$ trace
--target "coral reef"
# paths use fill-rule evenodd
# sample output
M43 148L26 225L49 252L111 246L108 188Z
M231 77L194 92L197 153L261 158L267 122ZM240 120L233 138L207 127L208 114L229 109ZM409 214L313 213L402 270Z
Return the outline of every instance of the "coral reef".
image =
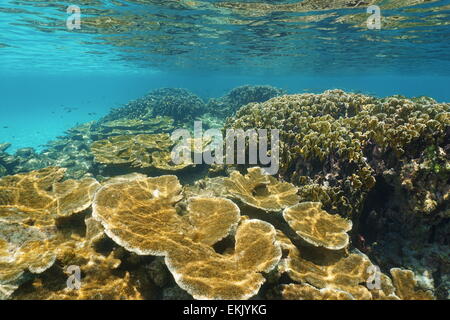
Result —
M332 90L319 94L288 95L272 99L264 103L255 103L245 106L238 111L235 118L227 121L226 128L271 128L280 130L281 155L279 177L298 186L298 194L303 201L320 202L326 211L351 218L354 224L353 235L357 247L372 254L385 270L402 265L418 274L431 273L439 285L442 298L446 297L449 286L448 279L440 270L448 270L448 231L448 186L450 103L438 103L433 99L424 97L409 99L399 96L380 98Z
M169 133L177 126L186 127L191 120L206 117L204 104L191 94L177 89L162 89L111 113L100 121L83 124L69 130L39 153L31 148L20 149L13 155L7 154L8 144L0 144L0 299L277 299L390 300L447 299L450 286L449 255L450 216L449 195L450 105L425 97L409 99L399 96L380 98L334 90L318 94L283 95L276 88L242 87L222 98L223 116L230 115L239 107L235 117L226 119L226 128L247 129L280 129L280 172L270 177L261 167L226 166L196 166L192 163L175 164L170 161L174 145ZM73 290L66 282L70 276L69 266L79 266L81 274L81 287ZM212 143L209 138L201 141L203 149ZM221 125L211 119L211 127ZM196 139L188 142L197 147Z
M431 99L420 99L412 100L395 97L382 99L356 94L351 94L338 90L332 90L318 95L308 94L285 96L273 99L261 104L250 104L239 110L235 119L228 121L228 127L239 128L274 128L280 130L281 146L280 175L299 186L299 193L304 199L322 202L326 208L344 215L358 214L362 209L365 197L375 184L377 175L382 175L384 179L393 179L388 176L400 177L402 174L390 174L388 170L404 171L405 162L425 151L425 146L435 146L442 151L444 146L439 146L444 142L450 120L449 105L437 103ZM445 171L447 160L441 160L439 165L432 167L440 172ZM421 203L429 203L434 200L421 199ZM430 197L430 194L421 193L423 197ZM436 176L437 181L441 181L445 179ZM441 191L445 183L441 183Z
M6 153L6 150L12 145L8 143L3 143L1 144L0 145L0 177L8 174L8 170L7 167L11 162L15 162L14 161L13 157L12 157Z
M155 102L153 109L153 115L168 116L172 117L177 121L185 122L206 112L206 106L202 99L195 95L184 89L165 88L163 89L159 89L152 92Z
M282 285L282 296L286 299L306 299L359 300L431 300L436 299L429 287L427 291L417 288L414 272L409 270L391 269L392 280L385 274L381 273L376 265L372 264L368 257L357 250L351 253L337 252L333 254L326 252L320 252L316 249L312 251L304 247L300 249L296 246L285 236L279 233L278 237L284 249L288 251L287 257L282 260L278 268L279 272L288 274L291 279L300 284Z
M373 172L362 152L365 146L364 142L354 130L347 122L361 110L370 107L376 99L362 95L350 94L335 90L326 92L320 95L309 94L297 95L288 95L273 99L261 104L249 104L238 111L235 119L228 120L227 127L247 129L248 128L267 128L280 130L281 149L280 154L280 175L288 181L295 183L299 186L299 194L305 200L322 202L326 208L341 214L351 214L361 209L365 195L373 186L375 182Z

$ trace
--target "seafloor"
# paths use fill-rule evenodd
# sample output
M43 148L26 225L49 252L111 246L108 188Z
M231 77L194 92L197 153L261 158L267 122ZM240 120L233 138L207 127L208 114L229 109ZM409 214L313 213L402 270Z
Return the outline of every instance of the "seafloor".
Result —
M429 97L408 98L400 96L381 98L335 90L317 94L287 94L282 90L267 86L245 86L234 89L225 96L206 101L184 89L160 89L111 112L104 118L72 128L38 153L32 148L23 148L9 155L7 143L0 145L0 297L4 299L380 299L450 299L450 222L449 194L450 104L437 102ZM276 175L268 176L256 165L174 164L169 156L174 145L169 135L177 128L192 129L194 120L201 120L205 128L280 129L280 168Z

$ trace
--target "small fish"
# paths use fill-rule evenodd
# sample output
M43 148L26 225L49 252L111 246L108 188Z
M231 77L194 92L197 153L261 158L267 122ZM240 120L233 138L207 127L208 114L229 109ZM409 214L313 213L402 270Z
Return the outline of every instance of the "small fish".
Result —
M65 107L63 110L69 113L73 111L78 110L78 108L69 107Z

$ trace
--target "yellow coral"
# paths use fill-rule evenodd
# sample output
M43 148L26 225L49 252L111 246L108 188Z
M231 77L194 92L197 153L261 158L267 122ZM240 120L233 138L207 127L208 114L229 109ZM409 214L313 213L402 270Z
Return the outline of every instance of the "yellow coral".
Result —
M22 275L27 270L33 273L40 273L46 270L54 263L56 256L55 232L56 220L84 210L90 206L93 196L100 184L94 179L90 178L79 180L67 180L63 182L59 182L64 176L65 169L56 167L51 167L22 174L0 178L0 270L0 290L11 294Z
M280 182L273 177L264 173L262 168L257 167L247 169L248 173L244 176L235 170L231 173L229 178L224 178L224 184L228 192L233 196L237 198L246 204L256 208L268 211L279 211L298 202L299 198L297 195L297 188L291 184L286 182Z
M151 152L164 150L172 145L169 136L165 134L157 134L155 135L139 135L133 136L123 135L110 137L107 139L97 141L91 144L91 150L94 155L97 162L108 164L130 164L135 167L148 167L152 166Z
M174 163L172 157L172 151L176 143L172 141L169 134L163 133L161 134L146 134L113 136L103 140L96 141L91 144L91 150L95 157L95 161L100 163L117 165L124 164L140 168L149 168L151 167L163 170L180 170L193 165L192 159L185 159L180 163ZM204 139L199 143L194 139L190 139L186 142L193 148L187 151L189 156L200 147L203 149L200 152L204 151L207 145L211 142L211 138Z
M150 134L166 132L172 131L174 128L173 123L173 119L169 117L162 117L158 116L149 120L131 119L125 119L115 120L103 123L101 123L98 131L93 133L99 138L105 138L109 136L121 135L125 135Z
M396 293L401 299L406 300L434 300L435 298L433 294L429 291L422 289L418 288L418 284L413 271L396 268L392 268L390 271L393 279L393 283L396 289Z
M275 229L268 223L258 220L245 220L239 226L236 233L236 243L234 253L219 255L212 248L194 243L187 247L181 246L166 257L166 263L179 286L187 291L197 299L247 299L257 294L265 279L260 273L270 271L277 265L281 256L281 251L275 240Z
M171 241L181 241L188 231L188 226L176 212L174 204L181 199L181 186L176 176L169 175L152 178L139 174L131 174L124 176L116 177L105 183L97 193L94 199L92 216L103 224L106 234L117 243L130 251L145 255L165 255L172 246Z
M330 260L329 264L319 265L302 258L299 252L291 252L289 256L285 261L281 269L287 272L292 279L299 282L305 282L310 284L319 289L329 288L347 292L356 299L366 300L373 298L370 292L366 287L360 284L366 282L369 276L367 272L368 268L372 265L368 258L359 254L351 254L333 263Z
M232 201L222 198L195 197L188 200L187 214L181 216L176 212L174 204L181 199L181 186L175 176L165 176L150 178L137 174L114 178L105 184L97 193L93 205L93 217L102 222L108 235L116 242L129 250L142 255L151 254L165 256L166 263L180 287L186 290L197 299L244 299L256 295L265 278L259 273L270 271L279 261L281 254L280 248L275 239L275 230L270 224L257 220L244 220L237 229L235 250L233 254L217 254L211 246L227 235L240 219L239 209Z
M137 288L127 271L122 277L116 271L122 261L114 257L114 251L106 256L99 253L94 249L95 242L102 238L103 230L100 223L91 218L85 219L86 229L86 237L81 237L73 234L67 238L58 233L58 237L54 242L57 247L54 251L60 264L66 267L74 265L79 267L81 272L80 277L80 288L69 288L66 283L68 278L71 274L63 276L49 272L34 280L31 287L20 289L14 294L14 299L37 299L60 300L92 300L105 299L109 300L124 299L143 299ZM57 283L60 285L48 285L51 283Z
M303 202L284 210L283 215L284 218L295 232L307 242L315 246L321 246L328 249L337 250L347 247L349 241L349 237L347 233L352 227L352 222L337 215L332 215L321 209L321 203L315 202Z
M215 200L211 201L212 198L198 197L191 197L189 200L187 209L189 213L186 217L190 224L194 227L188 236L194 241L208 245L212 245L227 236L232 228L236 226L239 219L239 210L229 200L222 198L214 198ZM223 228L223 226L227 226L227 228Z
M288 284L283 287L282 295L284 299L289 300L354 300L353 296L347 292L329 288L318 289L310 285L306 284Z
M368 288L361 284L368 282L370 274L368 273L369 267L374 267L366 255L354 253L348 255L338 254L329 254L323 251L320 255L320 262L314 262L304 257L299 250L282 232L278 232L277 238L280 242L283 249L288 251L287 257L281 261L278 268L281 273L287 273L291 279L302 284L308 284L318 289L331 289L344 292L350 295L352 299L363 300L372 299L372 295ZM315 295L326 294L315 291ZM337 253L331 251L328 253Z

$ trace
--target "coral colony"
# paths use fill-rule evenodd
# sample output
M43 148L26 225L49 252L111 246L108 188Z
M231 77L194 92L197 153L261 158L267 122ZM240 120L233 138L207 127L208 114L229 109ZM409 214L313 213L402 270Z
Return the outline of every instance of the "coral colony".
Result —
M449 177L450 105L425 97L410 99L399 96L380 98L336 90L314 93L288 95L278 88L243 86L222 97L205 101L184 89L159 89L110 113L102 119L74 127L39 153L30 148L20 149L14 154L7 153L8 143L0 146L0 298L5 299L336 299L342 300L421 299L445 298L450 289L449 267ZM227 147L226 130L260 133L265 130L265 134L243 134L242 140ZM194 124L200 122L212 135L194 133ZM174 162L174 153L183 152L189 161ZM184 135L181 143L172 135L181 128ZM189 313L218 311L191 309ZM67 278L78 268L78 277ZM216 161L205 161L205 154ZM204 155L196 162L196 154Z
M171 155L172 161L176 164L200 164L205 163L210 165L215 164L254 164L270 165L264 169L269 174L277 174L279 167L279 132L276 128L269 131L265 129L249 129L245 131L241 129L226 129L224 138L220 129L209 129L203 133L202 121L194 121L194 128L193 139L188 129L180 129L176 130L171 134L171 140L177 143L172 150ZM268 135L270 135L270 142L271 150L268 149ZM246 149L248 149L248 155L246 155ZM207 148L204 147L208 144Z

